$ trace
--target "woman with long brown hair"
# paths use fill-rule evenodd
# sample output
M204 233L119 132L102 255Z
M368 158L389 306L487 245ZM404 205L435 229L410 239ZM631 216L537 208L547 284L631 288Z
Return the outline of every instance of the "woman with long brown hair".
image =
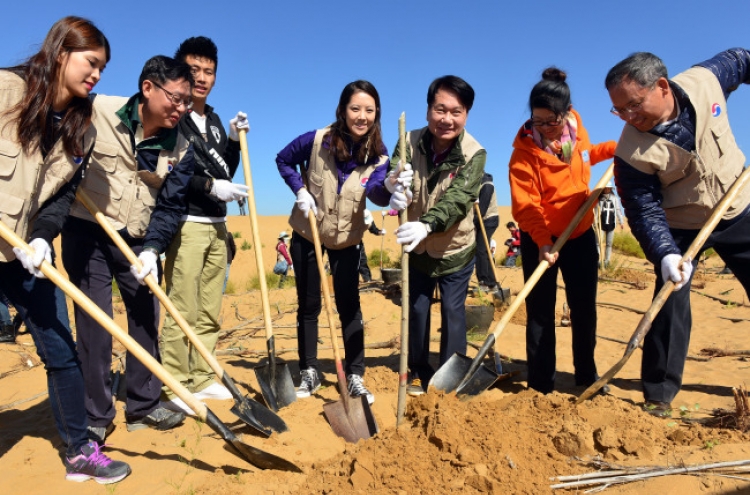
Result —
M334 123L327 127L301 135L279 152L276 160L280 174L297 198L289 221L293 229L291 250L298 300L298 342L301 383L296 396L304 398L317 391L321 385L317 355L318 319L321 309L321 275L318 271L315 251L307 217L310 213L316 216L322 244L328 254L333 280L335 299L343 332L346 361L345 366L350 396L365 396L371 404L375 397L364 387L364 334L358 287L359 245L367 228L364 220L365 202L365 185L370 175L382 166L385 171L389 162L386 148L382 141L380 122L381 109L379 96L374 86L367 81L359 80L348 84L341 93Z
M64 294L37 269L44 260L53 262L52 241L59 233L75 196L75 191L95 138L95 129L91 126L92 104L89 97L110 57L109 43L103 33L88 20L71 16L60 20L53 25L38 52L19 65L0 70L0 219L31 245L35 253L31 256L0 239L0 295L5 296L23 317L46 369L50 402L58 431L65 445L66 478L73 481L83 481L93 478L100 483L114 483L129 475L130 469L126 463L112 460L100 452L100 445L88 440L83 376L69 322Z

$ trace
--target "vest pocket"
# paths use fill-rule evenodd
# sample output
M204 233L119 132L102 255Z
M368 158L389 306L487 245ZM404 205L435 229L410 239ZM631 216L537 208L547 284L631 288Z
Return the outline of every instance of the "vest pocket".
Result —
M10 178L14 173L18 160L21 149L20 145L5 139L0 139L0 178Z
M89 170L95 170L99 168L104 171L112 174L116 170L119 150L119 146L104 142L96 141L89 166Z
M24 199L6 194L4 195L0 195L0 212L2 215L0 221L4 222L10 229L15 231L21 218L25 201Z

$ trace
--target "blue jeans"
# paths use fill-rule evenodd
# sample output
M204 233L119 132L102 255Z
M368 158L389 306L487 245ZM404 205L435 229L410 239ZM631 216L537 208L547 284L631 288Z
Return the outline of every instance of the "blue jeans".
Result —
M82 446L88 443L87 434L87 417L84 402L84 384L81 366L76 350L76 345L71 332L64 293L47 279L37 279L22 267L21 263L16 260L9 262L0 262L0 296L5 296L22 316L36 346L38 354L45 366L47 376L49 400L59 434L67 448L66 455L71 458L79 453Z
M409 345L408 366L411 373L418 375L424 384L428 384L435 371L429 362L431 315L430 308L436 284L440 290L441 302L441 334L439 360L440 367L455 353L465 354L467 345L466 328L466 312L465 303L470 279L475 267L475 257L466 266L451 274L434 277L410 267L409 272L409 302L410 306L409 323Z

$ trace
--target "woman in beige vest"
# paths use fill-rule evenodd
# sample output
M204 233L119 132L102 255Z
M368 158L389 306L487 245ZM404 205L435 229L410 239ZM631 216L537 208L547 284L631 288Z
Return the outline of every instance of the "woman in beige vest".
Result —
M297 316L299 359L302 379L296 395L301 398L308 397L321 387L317 355L318 319L321 309L320 277L307 215L312 214L316 216L322 244L328 254L333 280L335 299L343 332L349 393L354 397L365 395L371 404L375 398L363 385L364 363L364 334L358 287L359 245L367 226L364 221L366 183L376 168L386 168L389 162L386 148L381 139L379 94L371 83L360 80L348 84L342 91L336 113L336 121L328 127L300 135L279 152L276 160L280 174L297 198L289 221L293 229L291 249L299 307Z
M59 233L75 195L75 190L81 179L82 165L93 145L95 132L91 124L92 106L89 95L110 58L109 44L104 34L88 20L73 16L63 18L53 25L37 53L21 64L0 71L0 220L29 242L34 250L33 257L0 239L0 298L7 298L23 318L46 369L49 401L58 431L65 448L66 479L81 482L93 478L100 483L115 483L128 475L131 469L125 462L111 460L100 452L100 446L88 440L83 376L69 322L65 295L38 270L43 261L52 262L52 241Z

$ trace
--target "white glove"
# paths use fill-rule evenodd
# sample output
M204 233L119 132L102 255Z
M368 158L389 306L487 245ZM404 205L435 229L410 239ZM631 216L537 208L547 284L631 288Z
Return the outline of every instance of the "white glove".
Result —
M392 194L389 204L390 208L398 211L403 210L409 206L412 201L413 195L412 191L408 189L404 191L403 186L398 185L396 189Z
M213 181L213 185L210 192L211 195L224 202L229 202L239 200L239 199L248 197L248 186L241 184L236 184L226 180L220 179Z
M298 207L304 214L306 219L308 217L308 213L311 209L315 216L317 216L317 207L314 199L310 193L304 188L301 188L297 193L297 198L296 203Z
M392 195L400 184L406 190L410 189L412 182L414 173L410 163L406 163L401 168L401 170L397 177L394 178L395 170L390 171L385 181L385 187Z
M152 273L156 280L158 276L157 254L150 250L143 250L138 258L142 265L142 268L139 272L135 265L130 265L130 271L141 285L146 285L145 280L148 275Z
M229 121L230 127L229 138L234 141L239 141L239 131L242 130L250 131L250 128L246 113L239 111L236 116Z
M386 235L386 231L385 229L381 229L379 233L379 235L383 236Z
M675 284L674 290L676 291L681 289L687 282L689 280L692 273L692 260L689 259L681 264L680 263L682 256L677 254L667 254L661 261L661 271L663 280L666 284L671 279Z
M407 222L398 227L396 231L397 241L398 244L409 244L405 248L405 252L411 252L421 241L427 237L428 233L426 224L418 221L414 221L412 222Z
M51 264L51 247L44 239L36 238L29 241L29 246L33 248L34 252L31 256L27 255L26 251L16 247L13 248L13 252L26 270L37 278L46 278L46 276L38 269L44 260Z

